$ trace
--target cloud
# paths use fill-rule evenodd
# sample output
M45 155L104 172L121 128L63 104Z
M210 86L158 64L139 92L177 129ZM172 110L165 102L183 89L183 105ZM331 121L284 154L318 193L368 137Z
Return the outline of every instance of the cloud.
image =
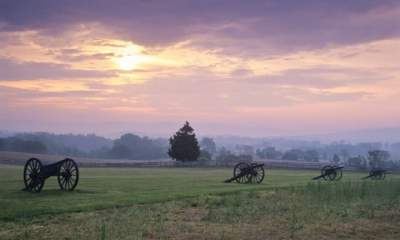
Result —
M90 78L103 78L116 76L110 72L106 72L90 70L85 70L73 69L68 66L64 64L48 63L41 63L29 62L19 63L6 59L0 59L0 80L5 81L31 80L40 79L46 79L55 80L59 79Z
M79 50L74 50L78 52L72 52L72 50L68 49L69 51L64 50L59 53L55 53L56 59L65 62L75 62L88 61L92 60L101 61L110 59L115 56L113 53L107 53L87 54L82 54Z
M384 72L368 69L363 69L341 68L333 66L332 67L321 65L322 66L317 66L307 69L290 69L274 75L266 75L246 78L243 80L259 84L265 84L283 86L292 86L325 89L348 86L352 87L361 86L366 86L390 79L390 74Z
M147 131L158 122L174 123L183 119L193 119L206 128L209 123L217 122L221 124L221 132L227 132L226 122L231 122L231 126L252 124L273 129L277 126L293 130L299 119L306 123L298 127L305 131L319 124L324 128L327 120L334 127L337 123L337 115L355 126L368 115L381 118L398 115L399 67L400 36L399 3L393 0L378 1L370 0L357 1L283 0L264 1L214 0L192 1L177 0L165 1L154 0L142 1L115 0L81 1L35 1L5 0L0 2L0 97L5 118L13 127L18 119L37 120L38 126L52 117L54 126L60 123L67 128L71 120L81 129L80 121L114 130L118 124L109 127L106 122L123 123L128 126L138 122L147 122ZM382 116L375 114L373 109L384 109Z
M243 53L247 55L262 54L268 54L285 51L319 48L331 45L351 44L400 36L397 10L400 6L397 0L376 1L371 0L359 1L321 1L317 0L299 1L294 0L254 1L250 3L237 0L213 1L215 0L195 1L174 0L170 1L145 1L141 0L133 1L120 0L116 1L101 0L93 1L55 1L49 0L35 1L5 0L0 3L0 22L3 22L3 30L14 31L31 29L40 30L50 35L64 31L70 26L81 24L98 23L106 27L122 38L133 41L146 46L167 45L189 39L193 39L200 46L210 48L215 47L227 52ZM257 51L263 44L270 47L269 51Z

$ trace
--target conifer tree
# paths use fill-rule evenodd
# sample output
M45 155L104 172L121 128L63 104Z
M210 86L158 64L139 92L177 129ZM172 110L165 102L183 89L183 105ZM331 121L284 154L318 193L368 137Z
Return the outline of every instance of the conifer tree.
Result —
M169 156L173 159L180 161L193 161L197 160L200 154L200 150L198 142L195 135L194 130L186 120L186 122L183 127L178 130L174 136L169 139L170 144L170 148L168 152Z

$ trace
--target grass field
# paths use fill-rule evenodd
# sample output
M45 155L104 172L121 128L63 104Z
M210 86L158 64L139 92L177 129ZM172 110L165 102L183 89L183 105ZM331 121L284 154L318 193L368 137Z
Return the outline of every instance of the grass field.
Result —
M311 182L310 178L319 172L313 171L268 170L266 179L259 185L224 184L223 180L231 176L231 169L147 168L81 168L81 180L75 192L60 192L55 177L48 179L41 194L33 194L22 191L22 167L0 165L0 239L203 239L337 239L400 239L400 178L394 175L382 182L361 181L362 173L346 173L341 182L328 183L324 182Z

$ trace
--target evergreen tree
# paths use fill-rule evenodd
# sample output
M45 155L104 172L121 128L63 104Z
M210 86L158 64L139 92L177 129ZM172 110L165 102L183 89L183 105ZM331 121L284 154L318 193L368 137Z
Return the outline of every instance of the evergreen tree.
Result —
M180 161L192 161L197 160L200 154L200 150L198 142L194 133L194 129L188 124L190 123L186 121L184 125L174 136L169 139L170 144L170 148L168 152L169 156L173 159Z

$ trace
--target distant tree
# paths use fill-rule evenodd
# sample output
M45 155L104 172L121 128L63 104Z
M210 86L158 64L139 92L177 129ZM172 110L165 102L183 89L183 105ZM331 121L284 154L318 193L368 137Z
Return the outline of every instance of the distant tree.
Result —
M346 149L342 149L341 148L340 153L342 157L342 159L346 160L349 156L349 151Z
M107 147L101 147L101 148L94 150L90 151L88 155L91 157L97 158L101 158L112 157L111 150Z
M170 148L167 154L173 159L180 161L193 161L197 160L200 154L200 150L198 142L194 133L194 129L190 125L187 120L183 127L177 131L175 135L169 139L170 144Z
M115 140L109 154L113 158L123 158L137 160L158 159L166 157L166 154L165 154L167 147L163 147L161 143L156 140L149 139L148 137L142 137L132 134L123 134L120 138Z
M220 151L218 156L216 157L216 161L219 163L228 163L247 162L251 162L253 159L254 158L250 155L240 154L242 155L236 155L232 153L229 151L225 150L224 152Z
M225 162L234 161L236 158L236 156L231 152L224 147L222 147L219 151L217 156L216 157L216 161L219 162Z
M212 160L212 156L211 155L208 151L204 150L200 150L200 154L198 159L201 161L208 161Z
M231 152L224 147L222 147L218 149L218 155L224 155L231 154Z
M252 146L248 145L236 145L236 147L235 147L237 152L242 155L253 155L254 153L254 148Z
M131 158L131 152L128 146L125 145L121 143L115 143L110 152L111 157L118 158L123 158L127 159Z
M376 150L372 151L369 151L368 154L369 154L368 158L370 167L375 168L383 168L385 163L385 161L389 160L390 156L389 152L382 150Z
M217 148L216 150L216 145L213 139L211 138L205 137L201 139L200 146L201 150L204 150L208 152L209 154L214 155L216 154Z
M5 143L7 142L3 139L1 137L0 139L0 151L3 151L6 147Z
M245 154L241 154L238 156L238 160L241 161L247 162L251 162L253 159L252 155Z
M273 147L266 147L268 148L258 149L256 151L256 155L260 158L265 159L269 159L276 160L281 158L283 154L279 151L277 150Z
M308 150L304 152L303 157L305 161L318 162L319 160L319 153L315 150Z
M351 167L360 168L358 169L363 169L367 166L364 165L366 165L366 161L364 157L360 155L356 157L352 157L347 160L349 166Z
M39 141L46 145L48 153L54 154L69 155L73 155L77 156L84 152L88 153L89 152L97 149L103 147L107 147L111 148L113 141L110 139L108 139L91 134L87 135L59 134L54 134L42 132L36 133L21 133L14 136L15 138L25 140L35 141Z
M304 158L304 152L302 150L296 149L292 149L285 152L282 157L283 160L288 160L292 161L303 160Z
M341 161L340 157L336 154L334 155L332 160L333 164L338 165L339 165L340 161Z
M39 141L35 140L34 140L13 139L12 140L10 144L11 146L10 150L19 152L36 153L40 154L47 153L47 149L46 145Z

